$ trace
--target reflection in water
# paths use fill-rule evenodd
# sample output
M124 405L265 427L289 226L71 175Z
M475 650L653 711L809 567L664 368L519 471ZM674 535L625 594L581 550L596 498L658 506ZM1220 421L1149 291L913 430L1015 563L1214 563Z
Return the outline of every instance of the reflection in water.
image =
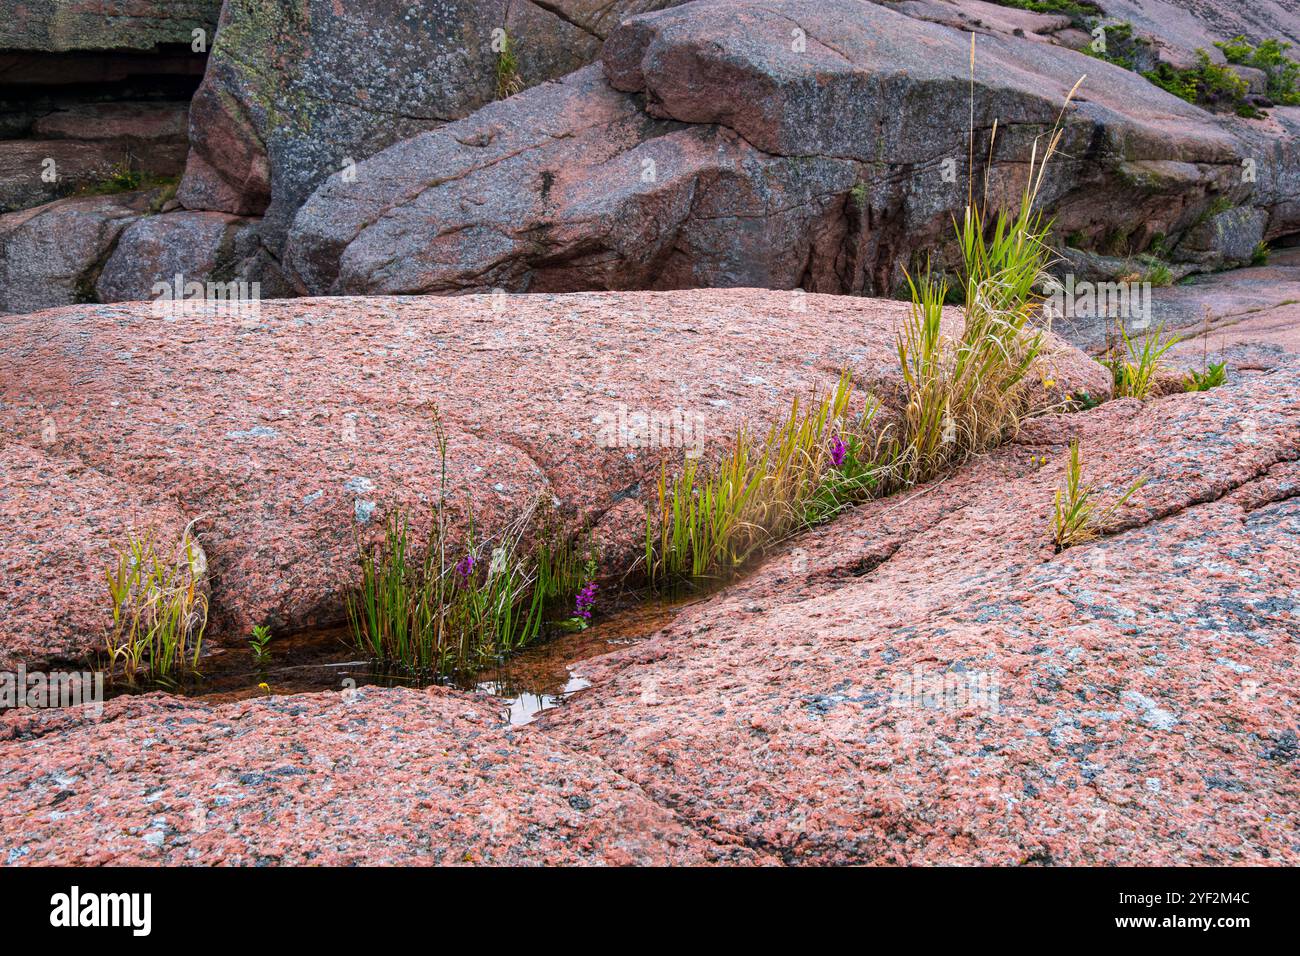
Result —
M528 724L540 713L563 704L573 694L591 686L590 682L580 677L571 677L558 694L542 694L524 691L512 697L507 696L509 692L500 684L494 681L483 682L477 685L478 690L491 695L504 698L510 724L516 726Z

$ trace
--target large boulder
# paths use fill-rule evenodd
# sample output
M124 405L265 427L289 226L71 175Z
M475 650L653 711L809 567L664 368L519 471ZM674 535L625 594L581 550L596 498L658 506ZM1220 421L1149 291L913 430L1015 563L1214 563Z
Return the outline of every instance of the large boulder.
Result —
M0 313L21 313L95 300L94 285L120 233L128 224L148 214L157 197L148 191L106 196L71 198L0 216Z
M846 367L860 387L889 401L900 386L893 337L908 308L904 303L748 290L645 294L260 301L260 313L192 312L161 316L152 304L81 307L0 319L0 432L151 496L182 504L213 570L213 640L244 640L251 624L271 623L278 632L343 620L342 595L355 574L356 532L373 533L393 507L409 509L418 538L428 526L430 501L438 494L440 469L432 418L438 410L447 426L449 493L459 522L472 505L478 527L491 534L541 501L566 531L587 525L610 544L601 572L615 577L629 571L645 526L643 506L664 459L726 447L743 422L762 429L788 412L791 399L829 388ZM1064 345L1054 346L1033 381L1053 381L1052 402L1078 390L1104 397L1109 378L1097 364ZM27 497L58 498L59 489L28 485Z
M260 246L257 220L210 212L177 211L133 221L122 233L94 288L99 302L135 301L159 298L155 286L164 282L174 297L178 275L183 289L186 283L246 283L248 297L274 297L289 292L273 260Z
M687 611L647 642L576 667L595 686L539 720L542 731L605 762L715 842L733 841L791 863L971 865L1295 865L1300 859L1298 831L1296 637L1300 630L1300 364L1204 393L1181 394L1142 405L1126 399L1080 415L1039 420L1015 444L905 498L869 503L817 533L797 539L744 582ZM1108 503L1143 474L1150 480L1106 526L1102 538L1055 553L1048 531L1072 433L1083 440L1085 474Z
M596 57L603 36L626 15L667 5L668 0L617 0L613 3L570 0L555 3L509 2L505 0L445 0L421 6L395 0L362 0L343 6L332 0L229 0L224 7L206 77L194 100L191 116L192 158L178 196L187 208L266 216L266 243L277 250L298 207L326 177L397 141L464 116L512 88L510 80L526 86L566 74ZM500 57L502 32L511 39L515 75Z
M602 70L587 69L391 147L321 186L297 215L286 254L289 277L309 293L395 293L749 285L841 292L895 292L914 256L951 239L953 218L967 202L970 35L862 0L721 0L680 6L629 20L612 32L602 51ZM1047 43L994 32L977 38L975 62L975 178L995 207L1018 197L1033 144L1053 125L1074 83L1087 74L1081 95L1065 113L1065 137L1042 196L1061 233L1103 238L1140 250L1159 237L1178 237L1203 217L1213 195L1270 210L1265 235L1286 232L1299 188L1290 155L1266 154L1259 139L1245 143L1218 118L1152 86L1135 72ZM1243 160L1253 156L1264 171L1245 182ZM987 170L988 131L996 120L999 132ZM1294 141L1295 122L1276 119Z

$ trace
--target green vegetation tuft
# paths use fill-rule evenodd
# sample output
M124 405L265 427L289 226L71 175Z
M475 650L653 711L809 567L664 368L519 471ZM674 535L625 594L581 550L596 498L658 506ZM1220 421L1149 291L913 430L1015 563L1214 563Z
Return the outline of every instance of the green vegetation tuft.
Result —
M1100 361L1112 371L1115 397L1130 397L1144 400L1152 395L1163 356L1181 340L1176 336L1164 337L1164 324L1162 323L1142 338L1133 337L1121 326L1122 349L1118 343L1111 349L1108 357Z
M1277 104L1291 106L1300 105L1300 64L1285 54L1292 47L1290 43L1272 39L1266 40L1257 47L1251 45L1244 36L1239 35L1230 41L1215 44L1224 54L1229 63L1243 65L1262 70L1268 76L1267 97Z
M1228 67L1214 63L1205 50L1199 48L1196 52L1198 62L1195 67L1179 69L1162 62L1155 69L1143 72L1143 76L1155 85L1191 103L1207 107L1237 110L1251 107L1244 101L1248 90L1248 83Z
M204 560L187 527L174 554L160 553L155 532L129 533L124 544L114 548L118 561L105 572L113 620L104 641L110 669L120 670L131 683L139 676L165 683L188 670L196 670L208 615L207 597L199 590Z
M1138 490L1146 484L1147 479L1142 476L1117 499L1100 511L1095 503L1096 485L1089 483L1085 484L1082 477L1083 459L1080 442L1076 439L1070 443L1065 485L1056 492L1051 532L1057 554L1069 547L1091 540L1104 532L1106 523L1123 504Z
M1186 392L1206 391L1224 384L1227 379L1226 363L1210 363L1203 371L1189 370L1184 382Z
M503 31L501 38L501 48L498 53L496 67L496 94L498 99L504 99L517 93L524 89L524 83L521 76L513 39Z
M348 588L345 602L354 644L379 664L424 678L470 674L539 639L556 598L571 598L584 584L594 595L595 553L588 539L586 549L560 542L548 531L529 559L524 543L535 522L536 505L495 538L479 539L471 516L467 539L458 543L454 538L447 495L446 459L447 439L441 420L435 410L434 429L440 460L440 485L427 538L419 548L413 540L409 515L399 508L390 511L381 541L368 545L358 539L360 582ZM589 618L591 599L575 613Z

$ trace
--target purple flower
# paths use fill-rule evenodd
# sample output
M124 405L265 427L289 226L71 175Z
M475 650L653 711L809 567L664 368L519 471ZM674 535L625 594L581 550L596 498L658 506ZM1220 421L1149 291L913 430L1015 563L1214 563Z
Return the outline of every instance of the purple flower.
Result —
M455 571L459 578L462 585L467 585L473 572L475 565L475 558L471 555L466 555L455 567Z
M595 601L595 593L598 585L593 581L588 583L585 587L578 592L575 598L575 607L574 616L586 620L590 620Z
M847 446L840 436L836 435L833 439L830 454L832 464L835 468L839 468L843 463L845 459L847 451Z

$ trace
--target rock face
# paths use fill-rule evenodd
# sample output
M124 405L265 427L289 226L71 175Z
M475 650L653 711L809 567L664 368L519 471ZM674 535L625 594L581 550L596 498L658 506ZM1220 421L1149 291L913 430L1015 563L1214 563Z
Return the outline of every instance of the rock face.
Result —
M667 5L665 0L619 0L601 3L584 0L544 3L471 0L444 0L416 7L397 0L367 0L341 5L331 0L231 0L225 4L207 75L195 98L191 115L192 156L179 196L185 206L240 215L266 215L266 243L277 250L298 207L322 180L392 143L470 113L498 96L498 73L510 71L499 61L503 33L511 39L518 83L527 86L568 73L596 57L602 37L626 15Z
M120 865L389 865L400 864L663 865L753 859L743 848L723 852L678 823L673 814L598 762L546 739L501 728L497 708L444 690L421 693L399 689L265 699L217 707L157 695L111 701L101 721L69 713L6 712L0 719L0 858L11 864ZM138 743L146 736L155 742L145 750Z
M116 103L72 105L41 116L31 126L28 139L0 140L0 213L31 207L53 200L81 188L94 187L118 169L130 169L143 176L160 177L180 176L188 150L186 131L186 106L182 103L160 102L156 103Z
M153 531L160 554L176 552L186 524L175 504L146 494L73 461L47 456L43 451L9 443L0 448L0 531L5 542L0 564L0 670L12 670L19 662L80 661L102 649L107 619L104 573L115 562L114 547L124 545L128 531ZM48 417L41 426L45 445L58 443L56 420Z
M1235 364L1240 358L1245 369L1271 369L1289 353L1300 354L1300 343L1293 347L1276 333L1286 328L1292 306L1300 300L1300 247L1274 251L1267 265L1190 278L1173 286L1152 289L1147 330L1161 327L1166 336L1178 335L1185 340L1170 356L1171 363L1175 355L1192 367L1200 368L1207 353L1211 362L1226 347L1244 351L1231 357ZM1085 315L1073 315L1055 320L1053 329L1072 344L1097 356L1115 342L1116 326L1115 320L1095 312ZM1129 261L1115 270L1120 274L1142 268ZM1257 336L1263 351L1251 347L1252 336ZM1130 332L1144 332L1130 320Z
M1238 35L1244 35L1256 44L1268 39L1284 40L1300 47L1300 5L1294 0L1255 0L1249 3L1235 3L1230 0L1095 0L1110 18L1132 24L1135 29L1161 38L1186 50L1203 48L1217 60L1222 60L1213 42L1229 40Z
M47 205L0 216L0 312L30 312L77 302L92 301L97 276L120 233L128 224L147 214L156 197L149 193L140 192L110 196L63 199Z
M738 842L791 863L981 864L1293 864L1299 859L1294 660L1300 625L1300 370L1292 366L1206 393L1179 395L1144 405L1125 399L1082 415L1038 421L1012 446L905 500L875 502L798 541L745 582L680 617L667 631L634 648L578 666L595 688L539 720L546 734L602 760L719 844ZM1099 541L1054 554L1048 533L1054 493L1064 478L1064 438L1081 433L1087 477L1113 497L1144 473L1150 480Z
M285 260L291 280L310 293L392 293L757 285L834 292L894 292L913 253L949 240L953 215L967 202L969 35L861 0L723 0L677 7L629 20L609 34L601 64L482 110L467 119L398 143L321 186L296 217ZM1044 197L1062 234L1102 237L1140 251L1158 237L1176 238L1203 220L1213 194L1263 213L1262 236L1280 235L1298 228L1294 117L1273 117L1292 146L1268 147L1272 138L1243 121L1225 121L1157 89L1136 73L1038 40L993 33L978 38L975 70L976 182L982 182L989 127L1000 124L989 177L993 204L1018 196L1033 139L1052 126L1073 83L1087 73L1082 97L1066 114L1066 136ZM1257 156L1255 182L1243 182L1243 160Z
M194 525L212 570L212 638L243 640L251 624L270 623L279 632L342 619L342 591L352 579L356 532L374 532L391 506L408 507L419 535L441 470L430 418L439 409L449 431L449 495L460 519L471 504L480 529L500 529L541 498L569 530L587 523L613 540L604 572L621 573L617 555L643 534L645 489L666 455L718 448L746 421L765 426L785 414L792 399L829 386L847 366L860 388L889 400L899 381L892 341L907 308L903 303L742 290L662 294L263 301L259 314L160 315L149 305L83 307L3 319L0 329L0 432L55 459L79 463L147 500L170 500ZM1060 345L1035 378L1054 380L1053 401L1079 390L1106 396L1108 375L1079 352ZM61 490L32 481L23 485L25 501L62 497ZM651 442L647 424L651 417L671 424Z
M220 0L54 0L0 0L0 50L29 50L54 52L120 50L150 51L159 46L174 44L191 45L193 29L205 29L210 37L221 7Z

